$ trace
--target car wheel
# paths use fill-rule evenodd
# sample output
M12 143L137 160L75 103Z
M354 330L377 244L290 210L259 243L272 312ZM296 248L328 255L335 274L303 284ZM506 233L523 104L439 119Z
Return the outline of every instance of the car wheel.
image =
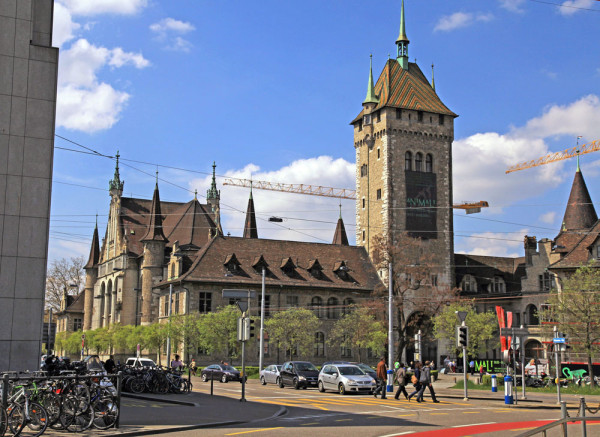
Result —
M294 378L293 383L294 389L298 390L300 388L298 379L296 378Z
M201 379L203 382L207 382L208 380L207 374L202 374Z
M341 395L345 395L346 394L346 390L344 385L345 384L341 383L339 385L339 392Z
M223 375L220 380L223 383L227 383L228 381L226 375Z
M284 388L284 384L282 378L278 378L278 382L279 388Z
M325 393L324 385L323 387L323 383L324 382L320 381L318 383L318 388L319 392L323 393L324 391Z
M260 380L260 381L262 385L266 385L267 383L263 375L262 377L261 375Z

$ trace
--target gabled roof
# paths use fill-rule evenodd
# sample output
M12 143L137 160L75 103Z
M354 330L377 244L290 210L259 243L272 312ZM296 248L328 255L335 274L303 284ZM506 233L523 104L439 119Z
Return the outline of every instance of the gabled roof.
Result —
M63 313L84 313L84 296L85 292L83 291L76 296L68 296L67 302L67 306Z
M197 282L260 286L262 279L262 271L253 267L258 261L268 263L266 279L267 285L318 288L333 288L363 291L371 291L382 282L363 247L348 246L314 243L220 236L212 239L206 247L200 251L192 267L177 280ZM223 261L234 252L240 265L233 277L224 267ZM295 276L286 275L279 268L283 260L289 258L295 261ZM344 279L335 274L334 269L342 261L348 266L348 277ZM316 267L315 258L324 269L318 279L307 271L309 266Z
M516 293L521 291L521 278L526 275L525 268L525 261L524 257L516 257L518 258L473 255L463 254L454 254L456 287L460 287L463 277L468 274L474 277L477 282L479 288L487 285L492 282L494 277L500 277L505 281L507 293ZM478 295L486 291L477 291Z
M178 241L181 248L199 248L207 242L209 233L211 229L216 229L216 225L212 219L211 215L208 211L208 207L200 203L195 199L185 204L174 214L167 216L164 221L163 226L167 237L169 241Z
M582 235L578 235L578 240L572 247L566 255L558 261L549 266L550 269L576 269L588 263L589 259L593 259L594 265L600 268L600 262L598 259L590 257L590 249L600 237L600 219L591 228L591 229Z
M389 59L375 85L375 92L379 99L379 102L375 108L374 111L384 107L392 107L404 109L415 110L447 115L457 118L457 115L444 105L416 63L409 63L409 70L404 70L395 59ZM352 124L362 117L364 111L363 111L350 123Z

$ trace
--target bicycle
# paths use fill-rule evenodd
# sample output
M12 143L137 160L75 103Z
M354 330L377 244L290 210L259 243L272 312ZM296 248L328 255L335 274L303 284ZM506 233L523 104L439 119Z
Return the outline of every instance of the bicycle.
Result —
M22 385L13 387L18 390L9 399L9 404L7 410L7 422L11 432L14 437L21 435L36 437L41 436L47 428L48 424L48 416L46 411L39 403L30 401L30 395L26 389L26 385ZM29 430L33 433L25 433Z

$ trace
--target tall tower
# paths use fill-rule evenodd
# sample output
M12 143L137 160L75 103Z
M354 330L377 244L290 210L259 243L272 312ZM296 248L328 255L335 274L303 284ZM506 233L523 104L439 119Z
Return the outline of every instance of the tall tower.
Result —
M356 154L357 219L356 240L372 256L379 237L396 246L403 235L419 239L419 244L429 256L439 285L451 286L453 282L452 262L453 258L452 175L452 148L455 114L445 106L417 64L408 61L408 40L405 29L404 3L402 3L400 30L397 42L397 59L388 59L377 81L373 83L372 62L368 80L367 94L360 114L352 121Z

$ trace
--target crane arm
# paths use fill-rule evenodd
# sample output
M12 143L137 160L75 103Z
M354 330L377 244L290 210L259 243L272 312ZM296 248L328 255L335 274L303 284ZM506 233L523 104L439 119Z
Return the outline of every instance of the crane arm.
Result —
M571 158L578 155L582 155L600 150L600 140L597 140L585 145L578 146L558 152L552 153L549 154L540 158L514 165L508 168L505 173L507 174L513 172L547 164L558 161Z

